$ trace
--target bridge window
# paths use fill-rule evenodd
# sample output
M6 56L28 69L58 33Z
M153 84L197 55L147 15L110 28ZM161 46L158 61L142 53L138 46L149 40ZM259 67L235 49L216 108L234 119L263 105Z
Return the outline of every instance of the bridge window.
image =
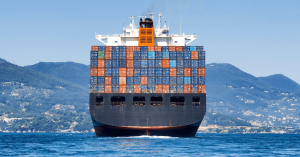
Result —
M193 106L200 106L200 98L197 96L196 96L192 98L192 102Z
M103 106L104 103L103 98L102 96L97 96L96 99L96 106Z
M185 98L183 97L170 97L170 105L173 106L184 106L185 104Z
M121 96L121 97L120 97L115 96L111 97L111 105L114 106L125 106L125 97Z
M135 96L137 97L133 97L133 105L138 106L144 106L145 104L145 97L139 96L141 97Z
M150 102L152 106L163 106L163 98L161 97L151 97L151 102Z

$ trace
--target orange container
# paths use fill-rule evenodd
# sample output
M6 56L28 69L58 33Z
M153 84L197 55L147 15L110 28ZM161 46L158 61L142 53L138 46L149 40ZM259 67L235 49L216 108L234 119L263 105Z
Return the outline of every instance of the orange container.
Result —
M133 51L130 51L126 52L126 59L132 59L130 60L134 59L134 52Z
M119 85L119 93L126 93L126 85Z
M134 75L134 68L127 68L126 71L126 76L129 77L133 77Z
M169 46L169 51L175 51L176 50L175 46Z
M105 93L112 93L112 85L105 85Z
M204 76L205 78L205 68L198 68L198 76Z
M148 46L147 49L147 51L155 51L155 47L153 46Z
M105 79L105 85L111 85L112 83L112 77L108 76L106 76Z
M184 85L184 93L191 93L191 85Z
M112 59L112 52L110 51L105 51L105 59Z
M170 65L169 59L163 59L162 62L162 68L169 68L169 63Z
M127 74L126 68L119 68L119 76L125 76L126 78L126 72Z
M134 93L141 93L141 90L140 85L133 85L133 89L134 87L133 92Z
M162 85L162 93L169 93L169 87L170 89L169 85Z
M161 46L155 46L154 49L154 51L161 51Z
M184 68L184 76L191 76L191 68Z
M126 62L126 67L129 68L134 68L134 60L132 59L127 59Z
M134 46L134 51L140 51L140 46Z
M162 85L155 85L155 93L162 93Z
M133 52L134 51L134 47L132 46L127 46L126 48L126 52Z
M141 81L141 85L148 85L148 77L146 76L142 76L141 79L140 83Z
M206 93L205 89L205 85L198 85L198 93Z
M97 68L97 76L105 76L105 68Z
M91 67L90 70L90 76L97 76L97 68L95 67Z
M100 46L91 46L91 51L98 51L98 47Z
M191 51L191 59L198 59L198 51Z
M98 59L98 61L97 66L100 67L105 67L105 60L103 59Z
M183 51L183 47L181 46L176 46L175 49L175 51Z
M105 51L112 52L112 46L105 46Z
M169 76L177 76L177 69L175 68L170 68L169 71Z
M126 77L119 77L119 85L126 85Z

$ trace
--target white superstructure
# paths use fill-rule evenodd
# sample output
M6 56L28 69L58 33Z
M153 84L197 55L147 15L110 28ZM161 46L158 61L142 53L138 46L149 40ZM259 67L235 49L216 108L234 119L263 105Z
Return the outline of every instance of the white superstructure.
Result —
M132 20L128 27L123 27L123 34L108 35L104 35L96 34L96 39L100 41L102 43L107 46L138 46L139 32L139 28L135 27L134 16L130 16ZM196 35L185 35L184 33L179 35L178 34L174 35L169 34L169 29L165 24L162 28L161 25L161 18L162 14L160 12L157 25L154 29L154 42L155 46L183 46L187 45L196 39ZM150 17L152 20L153 18L152 13ZM146 16L144 16L140 18L146 18ZM188 41L187 43L185 42Z

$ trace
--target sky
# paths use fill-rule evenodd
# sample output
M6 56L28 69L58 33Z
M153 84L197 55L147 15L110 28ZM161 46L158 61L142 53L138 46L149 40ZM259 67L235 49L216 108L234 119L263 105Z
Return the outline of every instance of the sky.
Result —
M127 26L131 21L129 17L135 15L136 26L139 19L138 16L143 16L145 12L154 13L154 25L157 25L158 15L161 9L163 20L163 25L167 25L170 29L170 34L179 34L181 21L181 32L188 35L196 33L197 39L190 44L190 46L204 46L206 53L206 63L229 63L248 73L258 77L276 74L283 74L300 84L300 43L300 0L225 0L170 0L160 1L150 0L144 1L134 0L130 1L120 0L103 1L99 0L80 1L76 0L53 0L49 1L31 0L13 0L11 1L0 1L0 58L21 66L31 65L41 62L63 62L70 61L89 65L90 45L103 45L95 37L95 33L105 35L122 34L122 28Z

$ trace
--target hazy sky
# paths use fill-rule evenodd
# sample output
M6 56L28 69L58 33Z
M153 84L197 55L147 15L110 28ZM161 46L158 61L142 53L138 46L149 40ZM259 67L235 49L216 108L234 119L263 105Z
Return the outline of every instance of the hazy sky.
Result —
M102 45L95 38L95 34L122 34L122 26L128 26L131 20L127 17L135 16L136 26L138 21L138 16L144 15L145 11L155 13L153 22L156 26L160 7L167 26L170 26L170 34L180 34L180 20L182 33L189 34L196 34L198 39L190 44L204 46L206 53L206 63L231 63L242 70L255 76L266 76L274 74L282 74L300 83L300 44L300 0L228 0L176 1L172 0L164 1L110 1L90 0L86 1L66 0L53 0L49 1L21 0L6 1L2 0L0 4L0 58L21 66L30 65L40 62L60 62L71 61L85 64L89 64L89 53L91 45Z

